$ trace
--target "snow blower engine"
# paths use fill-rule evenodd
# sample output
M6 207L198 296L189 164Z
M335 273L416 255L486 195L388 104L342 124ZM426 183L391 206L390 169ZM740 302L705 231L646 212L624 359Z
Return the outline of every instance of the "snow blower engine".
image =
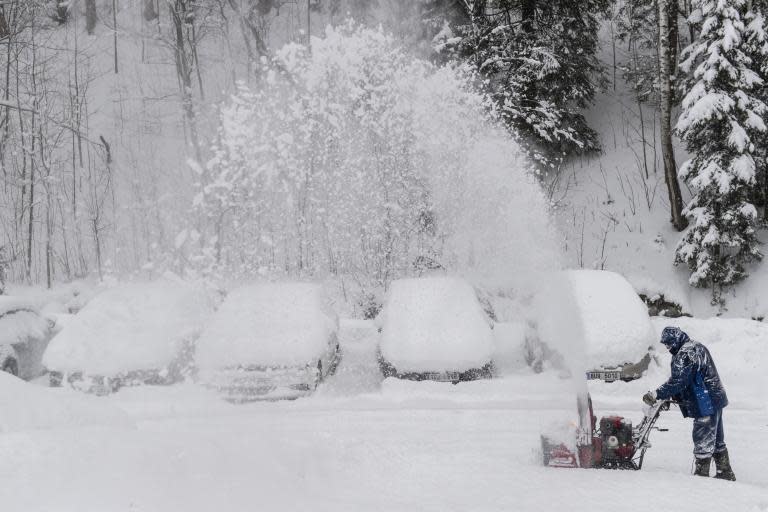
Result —
M621 416L605 416L600 419L599 426L593 413L591 397L588 396L586 408L582 399L578 401L579 416L581 425L576 434L576 439L566 442L542 435L541 439L544 465L550 467L628 469L637 470L641 469L645 452L650 446L649 437L651 430L667 431L654 426L662 410L669 410L670 400L660 400L646 410L645 416L637 426L633 428L631 421ZM586 429L583 423L587 423Z

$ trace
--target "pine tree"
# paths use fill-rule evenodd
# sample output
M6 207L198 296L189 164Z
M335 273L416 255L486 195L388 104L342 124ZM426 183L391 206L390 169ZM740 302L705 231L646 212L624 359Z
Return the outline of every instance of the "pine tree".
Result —
M757 210L749 200L756 183L755 142L765 131L766 106L755 93L764 83L753 69L754 63L746 51L747 27L744 22L747 11L745 0L697 0L697 11L691 16L701 20L701 31L697 40L684 51L681 70L692 75L682 102L682 112L677 124L678 131L692 157L682 165L680 172L695 194L683 212L693 221L676 249L675 262L687 264L692 271L689 281L692 286L713 288L713 302L722 303L721 295L722 287L736 283L748 276L745 264L762 259L757 233Z
M747 24L747 52L753 62L753 68L763 81L764 84L768 83L768 34L766 34L766 23L768 23L768 0L753 0L751 9L746 20ZM757 188L753 196L755 204L763 208L763 220L768 222L768 132L762 132L755 141L756 149L755 153ZM755 90L758 96L764 103L768 104L768 88L762 87Z
M457 28L460 38L450 38L440 47L441 51L453 50L462 58L474 64L487 80L488 87L502 117L512 129L527 141L534 157L547 161L566 155L598 150L599 144L596 133L588 125L581 110L592 102L597 89L604 81L604 68L596 57L599 16L607 10L608 0L588 0L577 2L562 0L489 0L485 2L465 2L466 17L472 21L466 26Z
M628 0L620 6L617 22L617 38L626 44L629 58L625 64L621 66L623 77L634 91L639 101L656 101L658 96L658 17L658 13L655 0Z

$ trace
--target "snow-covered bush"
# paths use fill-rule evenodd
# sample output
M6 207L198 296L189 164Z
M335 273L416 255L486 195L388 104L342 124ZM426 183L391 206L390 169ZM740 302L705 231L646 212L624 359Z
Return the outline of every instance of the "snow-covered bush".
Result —
M438 67L409 56L392 37L380 31L350 26L327 30L324 38L314 39L311 52L299 45L286 45L272 61L262 60L263 80L255 86L243 86L222 109L215 155L201 171L201 187L194 204L205 224L197 260L198 267L232 278L256 273L302 275L351 274L368 289L383 286L399 276L421 274L427 261L430 269L502 271L515 267L529 270L551 266L555 249L550 237L546 201L517 145L494 119L489 100L474 90L474 75L457 67Z
M693 16L702 23L700 37L684 51L681 68L694 76L682 102L683 109L677 124L677 129L693 157L682 165L680 175L694 191L694 196L683 212L691 219L691 224L677 248L675 262L687 264L692 271L689 281L693 286L713 288L713 301L719 301L719 288L743 280L747 274L745 264L762 258L756 231L758 212L749 199L756 182L755 142L766 130L765 120L768 109L755 93L764 84L753 68L754 63L745 50L753 25L745 25L746 0L698 0Z

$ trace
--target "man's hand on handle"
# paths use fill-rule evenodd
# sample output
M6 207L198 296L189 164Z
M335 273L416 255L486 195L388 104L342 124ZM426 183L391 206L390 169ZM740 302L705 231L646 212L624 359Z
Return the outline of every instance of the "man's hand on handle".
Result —
M649 391L642 397L643 403L644 401L647 405L652 406L656 401L656 392L654 391Z

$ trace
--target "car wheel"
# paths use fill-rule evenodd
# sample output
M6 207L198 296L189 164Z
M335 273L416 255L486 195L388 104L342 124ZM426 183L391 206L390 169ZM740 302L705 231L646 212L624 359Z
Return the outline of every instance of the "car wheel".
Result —
M13 357L7 357L3 363L1 370L11 374L18 377L19 374L18 363Z

